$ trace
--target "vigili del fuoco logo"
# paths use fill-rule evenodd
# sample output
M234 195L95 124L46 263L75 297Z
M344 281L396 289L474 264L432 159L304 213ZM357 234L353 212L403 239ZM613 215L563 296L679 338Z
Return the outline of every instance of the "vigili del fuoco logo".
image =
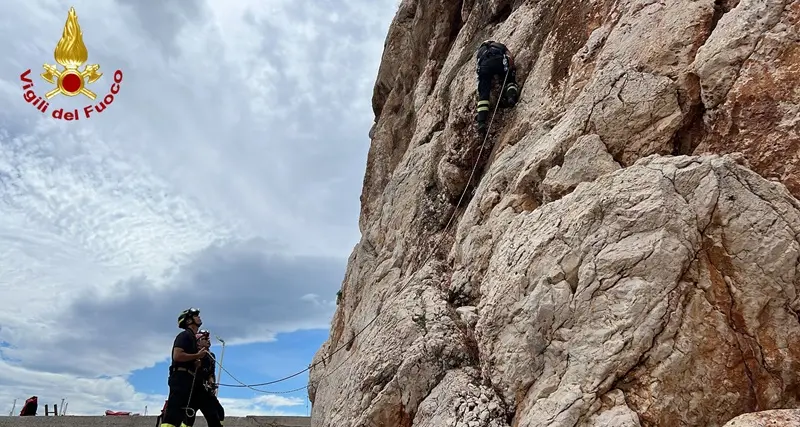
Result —
M61 38L57 43L54 53L54 59L62 68L57 65L43 64L44 72L40 75L43 80L56 87L44 94L44 98L34 92L34 83L31 77L31 69L26 70L20 77L25 101L44 114L50 111L53 118L69 121L92 118L94 113L100 114L114 102L115 96L119 93L123 75L121 70L116 70L113 75L113 81L107 94L98 102L87 104L80 112L77 108L67 112L62 108L51 108L50 100L59 95L70 97L82 95L93 101L97 100L97 95L88 86L96 82L102 75L99 64L90 64L80 69L83 64L87 62L88 56L88 50L83 41L83 37L74 7L70 7Z

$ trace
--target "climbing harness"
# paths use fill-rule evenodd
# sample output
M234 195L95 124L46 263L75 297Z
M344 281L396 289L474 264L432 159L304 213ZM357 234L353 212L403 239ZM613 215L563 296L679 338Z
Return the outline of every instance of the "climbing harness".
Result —
M196 410L190 407L193 391L195 387L195 383L197 380L197 373L199 369L199 364L192 374L193 379L192 380L192 386L191 386L188 400L186 406L184 407L187 418L193 418L196 414Z
M348 340L345 344L340 346L327 356L323 356L322 360L311 364L305 369L285 377L275 380L262 383L250 384L246 384L238 379L228 371L214 357L209 354L214 362L227 374L240 384L218 384L219 387L247 388L257 392L272 394L279 394L290 393L302 390L308 388L308 385L293 390L281 391L270 391L254 388L260 386L264 386L279 383L287 380L309 371L314 367L327 360L331 360L334 355L345 348L366 330L380 315L380 310L369 322ZM495 107L490 118L482 143L468 179L454 210L442 232L448 231L468 191L486 145L491 127L502 98L502 93L495 103ZM432 257L444 240L444 234L437 241L435 245L423 262L418 265L424 266ZM352 354L352 352L345 360L323 376L320 380L321 381L328 377L340 367L343 366ZM423 268L419 268L410 278L405 286L401 287L399 291L396 295L400 295L405 288L411 283L414 276ZM503 82L501 86L501 91L505 86L511 69L506 69L506 71Z

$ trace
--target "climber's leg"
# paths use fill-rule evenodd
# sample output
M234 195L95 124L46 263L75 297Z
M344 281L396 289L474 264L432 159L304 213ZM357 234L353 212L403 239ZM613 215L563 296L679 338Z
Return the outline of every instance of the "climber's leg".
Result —
M478 110L477 115L478 129L482 134L486 132L490 111L490 97L492 85L495 77L499 78L502 83L506 73L502 57L498 57L489 59L482 63L478 70Z
M506 83L502 90L502 94L503 104L504 107L511 107L515 106L519 99L519 94L520 90L516 81L516 69L512 66L510 70L508 70L508 74L506 77Z
M486 130L487 123L490 107L490 94L494 74L481 70L478 75L478 88L477 93L478 97L477 106L477 127L479 132L484 133Z

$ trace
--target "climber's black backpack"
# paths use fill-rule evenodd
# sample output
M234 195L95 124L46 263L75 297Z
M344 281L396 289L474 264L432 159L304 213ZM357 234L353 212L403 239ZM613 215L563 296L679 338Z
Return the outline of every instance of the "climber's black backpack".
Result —
M505 55L507 51L507 47L503 44L495 41L487 40L482 43L479 47L476 54L476 59L479 65L480 64L487 60L496 58L501 57Z

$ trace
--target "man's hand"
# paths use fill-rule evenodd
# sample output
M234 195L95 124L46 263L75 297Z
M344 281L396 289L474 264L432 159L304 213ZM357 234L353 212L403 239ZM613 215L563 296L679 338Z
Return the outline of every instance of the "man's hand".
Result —
M205 357L208 353L208 350L205 348L201 349L200 350L196 355L196 360L199 361Z

